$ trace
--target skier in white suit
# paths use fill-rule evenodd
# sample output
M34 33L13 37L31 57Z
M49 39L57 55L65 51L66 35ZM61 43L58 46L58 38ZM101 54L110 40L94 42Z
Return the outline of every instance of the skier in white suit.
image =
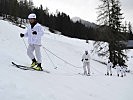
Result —
M121 77L126 76L126 66L122 66L121 69Z
M90 75L90 56L87 50L86 50L82 57L83 67L84 71L84 75Z
M115 67L117 71L117 75L119 78L121 71L121 67L117 64Z
M107 75L113 76L112 75L112 69L113 65L111 61L109 60L107 64Z
M43 70L41 66L42 61L41 58L41 54L40 50L41 44L41 37L43 36L44 32L43 28L42 27L38 22L37 24L36 16L37 15L33 13L29 15L28 18L30 23L28 27L27 26L27 30L25 34L22 34L21 32L20 37L28 37L28 43L29 45L27 50L27 54L30 58L32 61L31 67L35 68L35 69L40 71ZM35 50L36 59L33 53Z

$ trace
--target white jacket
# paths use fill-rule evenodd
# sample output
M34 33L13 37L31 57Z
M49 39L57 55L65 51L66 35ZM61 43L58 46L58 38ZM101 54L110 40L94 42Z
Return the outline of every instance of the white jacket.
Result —
M41 37L43 36L44 32L43 28L42 27L38 22L32 29L30 24L27 28L26 34L25 32L24 36L27 37L28 37L28 43L30 44L34 44L41 45ZM37 35L33 35L32 32L33 32L36 31L37 33Z
M124 74L126 72L126 68L124 67L122 67L121 70Z
M90 62L90 55L89 54L85 55L87 54L83 54L82 59L84 63L89 62Z
M121 67L118 65L115 66L115 67L118 73L119 72L121 71Z

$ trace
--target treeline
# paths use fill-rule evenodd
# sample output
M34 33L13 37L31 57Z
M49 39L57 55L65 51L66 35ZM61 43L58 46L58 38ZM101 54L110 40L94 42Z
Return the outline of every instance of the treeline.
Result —
M34 5L32 1L30 0L0 0L0 16L2 16L4 20L5 19L9 19L9 20L21 25L23 23L27 22L27 17L30 13L34 13L38 16L37 17L38 22L50 28L51 31L57 30L61 32L62 35L68 36L74 38L87 39L91 40L95 40L96 34L96 33L95 29L91 27L87 27L80 22L74 22L70 19L69 15L66 14L62 12L58 12L57 10L56 14L50 14L47 7L45 10L41 4L40 7L34 7Z
M41 4L40 7L35 7L32 1L33 0L0 0L0 17L1 15L3 19L7 19L11 21L20 26L24 23L28 22L27 21L27 17L30 13L34 13L38 16L37 17L38 22L45 26L49 27L51 32L55 32L53 31L56 30L60 31L62 35L68 36L74 38L84 39L89 40L98 40L99 38L100 31L97 30L100 30L92 27L87 27L79 21L75 22L74 22L70 19L69 15L66 14L62 12L57 11L56 14L50 14L48 8L45 8L45 10ZM103 37L99 40L104 40L104 37Z

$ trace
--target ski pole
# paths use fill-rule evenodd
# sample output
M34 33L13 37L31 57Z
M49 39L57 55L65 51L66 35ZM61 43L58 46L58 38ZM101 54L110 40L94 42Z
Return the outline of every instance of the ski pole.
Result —
M54 67L54 69L58 69L57 68L48 54L45 50L43 51L45 51L47 55Z
M59 57L55 54L53 53L49 50L43 46L43 49L47 50L49 52L53 55L67 64L68 64L76 68L80 68L82 67L78 67L66 61L60 57Z
M26 49L27 49L27 46L25 41L23 37L22 39L24 44Z

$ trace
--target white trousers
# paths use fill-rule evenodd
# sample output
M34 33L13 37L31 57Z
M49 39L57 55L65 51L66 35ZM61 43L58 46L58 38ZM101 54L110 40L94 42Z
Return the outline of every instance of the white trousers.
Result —
M107 73L110 74L108 73L112 74L112 68L111 67L107 67Z
M121 72L121 69L117 69L117 74L118 76Z
M126 72L123 68L121 71L121 75L126 76Z
M40 47L42 46L34 44L29 44L27 51L27 54L31 60L35 58L34 54L32 53L35 51L36 58L38 63L41 63L42 62L41 57Z
M83 64L84 74L87 74L87 71L89 75L90 73L90 62L83 62Z

